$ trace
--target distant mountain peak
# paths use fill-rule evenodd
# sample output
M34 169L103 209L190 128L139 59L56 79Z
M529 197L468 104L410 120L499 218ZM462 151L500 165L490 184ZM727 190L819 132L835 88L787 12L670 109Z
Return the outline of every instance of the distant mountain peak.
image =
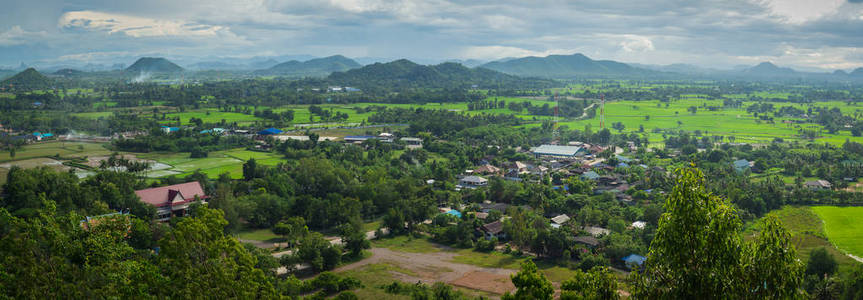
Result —
M178 65L164 58L158 57L140 57L135 63L124 70L129 73L175 73L182 72L185 70Z
M52 80L42 74L35 69L31 67L19 72L19 73L0 82L0 87L15 90L22 90L41 89L50 87Z
M743 72L750 75L761 76L774 76L793 75L797 73L796 71L790 68L780 67L776 65L771 62L762 62L757 65L750 68L745 69Z

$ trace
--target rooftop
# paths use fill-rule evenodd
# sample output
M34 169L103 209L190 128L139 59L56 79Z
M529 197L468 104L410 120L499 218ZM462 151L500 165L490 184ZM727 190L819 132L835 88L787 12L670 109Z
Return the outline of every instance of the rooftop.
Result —
M569 156L575 156L583 147L572 146L554 145L541 145L533 150L533 153L539 155Z

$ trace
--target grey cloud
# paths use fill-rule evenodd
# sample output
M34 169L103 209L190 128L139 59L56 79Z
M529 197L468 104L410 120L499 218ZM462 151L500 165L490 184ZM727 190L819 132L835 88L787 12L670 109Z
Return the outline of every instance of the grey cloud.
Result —
M783 58L787 49L820 49L826 47L857 49L863 47L863 36L858 33L863 24L859 14L861 0L851 0L846 5L858 9L844 9L829 17L801 24L785 24L780 17L772 16L765 6L749 0L679 0L631 1L588 0L580 1L546 0L527 1L457 0L378 0L352 1L344 5L331 1L295 0L189 0L122 1L114 0L48 0L45 5L12 0L15 13L29 16L24 18L0 11L0 33L17 26L28 32L47 32L48 37L24 45L0 46L0 64L15 64L21 60L34 61L51 59L65 55L97 52L162 53L169 56L198 53L202 56L243 56L283 54L346 55L398 58L402 57L434 59L462 58L468 49L479 47L526 53L558 53L564 51L579 51L600 59L615 59L644 63L657 62L670 63L685 59L687 63L700 63L716 67L747 63L738 57L774 57L777 63L798 63L791 57ZM194 24L203 28L218 26L237 36L222 36L209 40L175 37L147 37L135 38L102 32L57 27L58 18L65 12L85 10ZM854 55L846 55L848 62L863 65L863 60ZM624 43L636 39L640 44Z

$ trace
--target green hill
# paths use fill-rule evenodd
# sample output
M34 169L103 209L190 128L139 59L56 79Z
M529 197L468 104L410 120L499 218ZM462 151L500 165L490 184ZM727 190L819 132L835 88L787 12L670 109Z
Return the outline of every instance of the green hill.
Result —
M0 82L0 86L7 89L14 90L27 90L42 89L50 87L53 81L32 68L29 68L21 72Z
M256 71L255 73L259 75L303 76L324 77L334 72L345 71L361 67L363 66L352 59L339 55L315 59L302 62L294 60L278 64L268 69Z
M82 71L74 69L67 68L65 69L61 69L53 73L53 75L55 75L67 77L77 77L85 75L87 73Z
M185 70L176 64L164 58L142 57L136 61L133 65L129 66L125 71L132 74L143 73L175 73L182 72Z
M790 68L785 68L779 67L769 62L763 62L755 66L744 70L744 74L748 75L757 76L767 76L771 77L784 76L792 76L797 74L797 72Z
M335 72L328 77L329 81L336 84L365 87L376 86L409 87L454 88L469 88L474 86L481 88L502 85L508 85L514 88L532 86L548 86L551 81L528 78L522 78L483 68L469 68L457 63L446 63L430 66L417 64L405 59L384 63L377 63L344 72Z
M633 67L623 63L606 60L593 60L581 54L574 54L572 55L551 55L544 57L527 57L503 61L497 61L488 63L481 66L481 67L509 74L524 76L532 76L552 78L565 78L583 75L646 75L654 72L647 70Z

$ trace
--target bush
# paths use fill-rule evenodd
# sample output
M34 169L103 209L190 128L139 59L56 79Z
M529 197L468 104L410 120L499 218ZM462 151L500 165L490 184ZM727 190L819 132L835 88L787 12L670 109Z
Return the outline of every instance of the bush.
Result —
M476 243L474 248L478 251L487 252L493 251L495 247L497 242L497 239L495 238L491 240L488 240L484 238L480 238Z

